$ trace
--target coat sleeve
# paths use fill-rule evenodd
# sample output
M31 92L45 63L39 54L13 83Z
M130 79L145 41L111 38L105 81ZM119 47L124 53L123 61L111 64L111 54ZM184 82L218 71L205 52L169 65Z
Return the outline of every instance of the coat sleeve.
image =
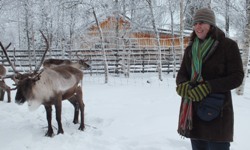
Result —
M191 63L191 59L190 48L192 47L187 47L185 50L185 52L181 63L180 68L177 75L176 80L176 85L178 85L179 84L190 80L191 73L190 71L191 65L190 61Z
M231 41L223 44L227 45L227 53L226 51L225 56L226 64L225 62L226 72L226 76L207 81L211 87L212 92L226 92L238 87L239 86L240 86L242 82L244 77L244 73L243 68L242 61L239 49L237 43L231 40L229 40Z

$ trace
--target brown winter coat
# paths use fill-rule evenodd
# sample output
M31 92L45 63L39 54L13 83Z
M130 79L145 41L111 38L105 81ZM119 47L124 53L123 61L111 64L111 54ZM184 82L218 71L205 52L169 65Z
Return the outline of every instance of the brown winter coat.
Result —
M182 135L189 138L206 140L213 141L233 141L234 115L232 101L231 90L237 87L242 83L244 75L241 57L240 54L239 49L236 42L226 37L224 33L220 29L216 28L216 40L207 55L203 61L202 70L202 76L204 80L208 82L211 88L211 93L224 93L226 97L224 103L222 112L220 116L214 120L207 122L200 120L196 114L197 102L193 102L193 128L188 135ZM191 53L192 49L191 43L185 50L185 52L181 66L176 79L176 83L177 85L183 82L190 80L191 72Z

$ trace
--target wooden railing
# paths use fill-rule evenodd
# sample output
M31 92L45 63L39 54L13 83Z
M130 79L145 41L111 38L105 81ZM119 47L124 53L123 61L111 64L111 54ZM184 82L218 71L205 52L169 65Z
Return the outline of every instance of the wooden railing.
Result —
M136 73L157 72L157 64L159 60L159 52L155 49L136 49L131 48L129 49L123 49L119 50L111 49L105 49L109 73L114 73L118 74L123 73L127 70L131 73ZM91 69L85 71L85 73L92 74L97 74L104 73L104 60L103 53L101 49L83 49L79 50L72 50L63 52L62 50L50 50L47 54L46 58L62 58L69 59L73 61L81 58L84 59L88 59L88 63L91 65ZM43 50L36 50L34 55L34 51L32 51L32 56L28 57L29 54L27 50L16 50L15 52L12 50L8 50L8 53L11 60L15 65L18 71L23 72L27 72L34 68L40 61L41 57L43 54ZM173 71L175 64L176 68L177 72L180 66L181 57L180 50L176 50L175 60L174 55L170 49L161 49L161 57L162 71L168 73ZM9 73L13 72L12 71L3 53L0 58L0 63L7 67ZM249 64L249 73L250 71L250 62ZM76 51L77 53L78 56L76 56Z
M143 73L148 72L157 72L157 63L159 60L159 54L157 50L151 49L124 49L126 50L105 49L107 61L108 65L109 73L123 73L125 68L126 70L129 67L130 72L139 72ZM74 50L62 52L62 50L50 50L47 54L46 58L62 58L69 59L73 61L82 58L82 59L87 58L90 65L91 65L91 69L85 71L85 73L104 73L104 60L103 53L101 49L96 49L86 50L80 49L82 50ZM12 50L8 50L8 53L11 60L15 65L18 71L23 72L28 72L38 64L43 53L43 50L38 50L32 51L30 58L27 50L16 50L15 52ZM161 56L162 72L172 72L174 64L173 54L170 49L161 49ZM11 68L10 68L4 55L1 55L0 62L7 67L9 72L12 72ZM176 53L175 62L177 70L178 70L180 63L181 57L180 53ZM77 53L78 56L76 56L76 51Z

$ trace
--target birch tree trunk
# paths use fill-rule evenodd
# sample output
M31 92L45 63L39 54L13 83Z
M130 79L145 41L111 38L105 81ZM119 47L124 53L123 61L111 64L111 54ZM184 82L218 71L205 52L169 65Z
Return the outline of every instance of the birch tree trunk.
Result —
M181 50L180 63L181 65L181 61L183 57L184 53L184 41L183 37L184 27L184 5L183 7L184 3L184 0L181 0L180 3L180 46Z
M76 17L75 15L77 11L77 7L75 6L71 8L70 11L70 25L69 32L70 30L69 35L69 46L68 44L67 48L70 52L70 60L72 56L72 50L74 41L74 37L73 39L75 32L76 21Z
M229 36L229 10L230 0L225 0L225 4L226 8L225 13L225 24L226 36Z
M171 8L173 8L172 5L172 1L169 1L169 8L171 19L171 28L172 40L171 49L173 57L173 78L175 78L176 70L176 55L175 46L175 42L174 37L175 39L174 34L174 20L173 16L174 10Z
M57 11L58 15L57 13L58 16L57 23L58 28L57 26L57 30L56 34L57 32L56 38L57 42L56 40L56 45L58 45L58 47L62 49L62 53L66 54L65 53L66 47L65 48L66 43L65 38L66 40L65 31L65 23L66 25L65 21L66 23L65 14L66 12L65 7L63 2L59 2L60 7L59 8L58 13Z
M105 83L108 83L108 72L109 74L108 70L108 66L107 62L106 53L104 46L104 40L102 30L99 24L99 22L96 15L94 7L92 7L93 14L96 22L96 26L97 25L100 37L101 47L103 54L104 71L105 73Z
M250 33L250 0L246 0L246 9L247 23L245 29L245 36L244 40L245 38L244 47L242 53L242 59L244 72L244 76L243 83L236 89L236 93L239 95L243 95L244 94L244 90L245 82L247 77L248 71L249 55L249 49Z
M129 76L129 71L131 70L128 70L130 63L130 53L131 51L130 44L131 46L130 37L126 35L130 35L131 27L132 29L132 23L130 27L128 26L130 25L128 25L124 23L124 24L120 25L122 26L122 31L121 36L123 43L124 46L123 47L122 58L121 63L122 71L124 74L124 76L128 78ZM126 5L125 0L122 0L122 17L125 21L126 15ZM132 22L132 17L131 19L131 24ZM128 53L127 50L127 46L128 48ZM130 30L125 30L128 29Z
M31 35L29 35L33 32L32 25L31 20L32 22L31 17L31 6L30 8L32 1L30 4L28 0L26 0L24 4L25 14L25 29L27 44L28 54L29 62L29 66L30 70L32 70L31 57L32 53L31 55Z
M116 46L115 55L116 59L115 66L115 72L118 76L119 72L119 68L118 70L119 64L119 19L120 21L119 13L118 0L115 0L115 15L116 19L115 32L115 42Z
M161 50L160 39L158 29L156 27L154 15L152 5L152 1L150 0L145 0L148 2L151 16L153 29L154 29L154 32L156 36L156 42L158 53L157 66L158 76L160 81L164 80L162 78L162 65Z

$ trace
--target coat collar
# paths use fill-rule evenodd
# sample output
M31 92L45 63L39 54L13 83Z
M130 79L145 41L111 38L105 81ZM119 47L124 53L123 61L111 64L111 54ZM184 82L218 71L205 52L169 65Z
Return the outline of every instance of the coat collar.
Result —
M213 44L208 52L208 53L203 60L204 63L215 51L219 43L219 42L217 39Z
M215 51L219 43L219 42L217 39L213 44L208 52L208 53L203 60L204 63ZM190 42L188 46L190 49L189 56L191 59L192 55L192 46L193 42Z
M215 28L215 33L214 35L215 41L208 52L208 53L203 60L203 62L204 62L215 52L217 47L221 40L225 38L225 34L222 30L217 27L215 27L216 29ZM193 41L190 41L188 45L188 47L190 47L192 49L191 46L192 48ZM192 57L192 50L191 50L189 54L190 58Z

